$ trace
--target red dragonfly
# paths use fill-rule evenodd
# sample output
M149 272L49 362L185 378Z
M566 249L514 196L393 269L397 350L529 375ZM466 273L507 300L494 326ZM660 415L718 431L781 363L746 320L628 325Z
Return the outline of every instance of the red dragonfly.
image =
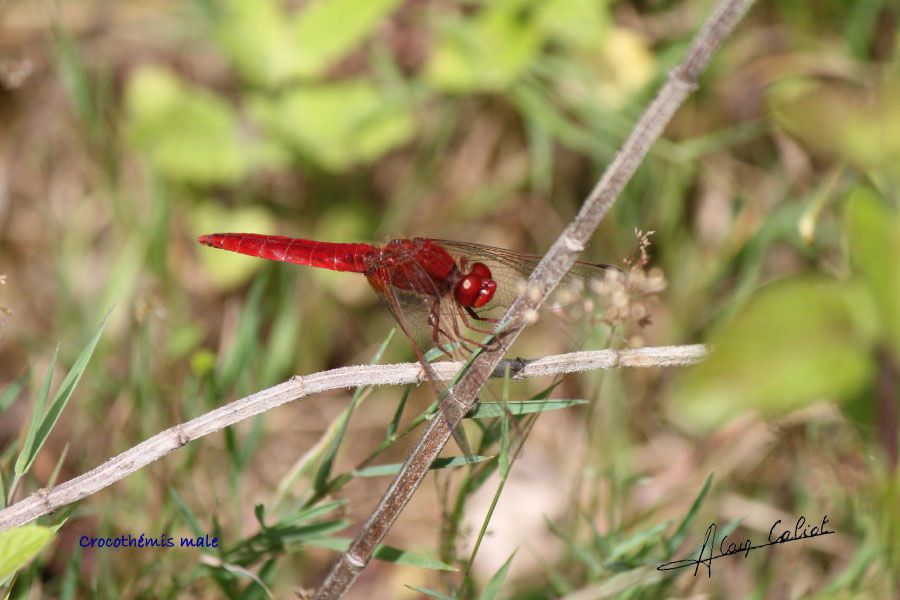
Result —
M435 345L452 358L451 349L483 345L470 337L489 333L516 296L541 257L477 244L425 238L396 239L381 245L362 243L334 243L248 233L221 233L200 236L198 240L201 244L267 259L315 267L363 274L373 288L387 304L401 328L413 344L418 358L424 363L420 344ZM616 268L609 265L579 262L567 276L567 280L603 279L605 271Z

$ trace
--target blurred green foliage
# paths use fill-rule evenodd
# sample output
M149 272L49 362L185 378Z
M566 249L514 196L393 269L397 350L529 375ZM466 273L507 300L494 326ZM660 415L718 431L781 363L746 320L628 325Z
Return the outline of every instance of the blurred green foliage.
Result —
M358 163L366 163L376 160L389 150L410 141L416 131L408 100L396 91L387 94L364 80L347 80L317 85L311 85L285 91L274 98L256 97L251 100L250 110L264 131L292 151L321 167L336 171L344 171Z
M170 73L152 66L133 75L126 100L131 124L131 137L134 144L147 152L148 158L156 169L177 181L200 184L235 183L247 174L251 157L240 142L237 116L227 103L215 95L200 89L190 89Z
M299 80L321 77L339 58L356 49L370 36L383 19L400 5L399 0L333 0L308 4L292 15L276 0L226 0L221 7L215 25L216 35L240 76L251 85L269 88L275 88L295 83Z
M197 233L244 230L352 242L421 233L541 251L569 220L712 4L704 1L516 0L429 2L386 0L197 0L184 6L89 2L53 4L51 24L36 25L21 3L1 5L0 54L0 167L0 222L0 308L2 343L0 407L10 423L0 464L5 488L16 478L16 457L29 459L20 481L24 494L76 475L165 428L290 376L376 357L391 321L360 277L298 269L194 247ZM468 423L486 459L453 479L442 469L425 514L411 518L379 559L429 569L459 568L454 575L382 569L372 575L380 592L399 581L486 597L550 598L583 592L628 598L753 596L890 597L900 571L895 395L900 351L900 55L897 31L900 8L885 0L777 1L757 7L726 44L601 228L589 258L613 262L632 251L635 229L656 231L651 254L670 284L646 328L596 336L614 345L710 342L711 358L690 369L606 373L579 383L592 403L541 418L573 415L527 443L553 467L532 470L529 492L512 498L537 512L547 471L577 474L548 485L566 508L547 516L539 576L516 570L532 553L500 548L493 568L482 568L462 545L482 538L479 560L502 540L491 514L509 476L509 432L532 426L528 412L479 414ZM315 583L332 556L314 548L342 548L341 531L364 516L359 499L381 493L364 474L391 472L428 412L415 392L365 389L315 404L312 398L191 445L52 520L5 534L0 563L17 572L12 595L113 598L197 595L260 598ZM712 519L764 538L752 516L824 511L833 516L842 540L833 547L797 544L796 554L734 561L707 581L656 572L657 563L689 554ZM137 530L219 535L222 549L148 556L68 549L75 524L101 537ZM69 379L50 421L23 398L47 398L55 371L69 365L83 378L75 395ZM77 352L112 303L118 305L88 367ZM21 89L8 74L19 52L39 67ZM521 342L527 356L554 351L549 338ZM482 520L479 488L492 498ZM522 385L512 398L544 394ZM409 350L393 342L385 356Z
M831 279L792 277L757 290L746 307L711 335L712 357L687 371L677 390L671 416L688 427L717 428L734 418L734 413L755 410L772 419L827 398L847 404L866 392L876 390L879 378L900 353L900 261L900 215L871 187L856 186L846 194L844 222L853 277L839 282ZM865 431L873 428L873 411L865 410L865 419L859 423Z
M745 309L713 335L709 341L713 352L709 359L688 371L681 383L672 410L673 416L687 425L718 428L733 418L736 411L758 410L769 418L787 413L819 400L826 395L846 400L852 397L870 381L876 369L872 347L872 327L858 321L866 316L866 307L854 289L819 279L792 279L768 287L756 294Z

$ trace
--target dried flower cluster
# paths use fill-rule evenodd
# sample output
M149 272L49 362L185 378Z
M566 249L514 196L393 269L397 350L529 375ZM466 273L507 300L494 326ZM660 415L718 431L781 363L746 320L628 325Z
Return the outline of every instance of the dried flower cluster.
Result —
M643 328L652 322L648 303L666 288L667 283L662 271L657 267L648 268L650 258L648 250L653 233L636 230L637 244L634 254L624 260L625 270L621 271L610 269L606 270L602 278L596 278L586 281L577 277L566 283L557 294L556 304L572 318L588 317L592 324L603 323L612 327L633 322Z

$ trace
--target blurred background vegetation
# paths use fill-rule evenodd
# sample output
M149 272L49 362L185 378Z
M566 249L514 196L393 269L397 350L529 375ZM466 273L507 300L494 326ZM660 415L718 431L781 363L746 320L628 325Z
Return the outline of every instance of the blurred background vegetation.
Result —
M360 277L280 265L197 247L198 233L252 231L335 241L377 241L422 234L540 253L561 232L712 6L701 0L356 0L0 1L0 434L3 495L22 496L85 472L158 431L291 376L372 360L394 323ZM900 8L889 0L761 1L731 37L595 236L587 258L617 263L634 250L636 229L654 231L650 253L670 284L651 308L652 325L596 338L614 346L708 342L716 352L695 369L613 372L568 378L553 395L589 399L591 404L545 414L535 424L489 525L463 595L489 597L501 581L504 597L891 597L900 582L900 487L897 446L900 381ZM317 585L340 543L375 504L388 479L351 477L329 486L382 443L404 390L384 388L360 398L339 453L334 453L351 391L305 399L184 448L79 504L13 583L16 597L267 597ZM418 597L404 584L453 592L464 578L439 566L463 567L498 484L485 476L441 475L423 487L386 541L414 555L372 562L350 595L355 598ZM814 522L826 515L836 535L715 562L712 577L656 572L656 564L694 552L710 521L761 543L777 518L790 523L802 514ZM49 370L55 389L115 306L74 395L39 452L19 459ZM203 551L80 549L79 537L216 533L225 547ZM516 348L520 356L546 355L564 347L533 335ZM405 341L395 337L382 360L411 359ZM401 459L409 437L390 445L380 464ZM416 390L408 401L418 412L430 402L427 389ZM530 382L515 393L535 395L548 382Z

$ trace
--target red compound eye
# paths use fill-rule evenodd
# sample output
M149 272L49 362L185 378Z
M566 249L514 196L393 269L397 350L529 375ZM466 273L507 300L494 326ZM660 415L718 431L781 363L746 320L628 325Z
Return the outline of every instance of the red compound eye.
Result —
M470 271L470 274L478 276L486 280L492 278L492 274L489 268L483 263L479 262L474 262Z
M492 279L487 279L482 281L482 284L480 289L473 305L474 308L479 308L485 305L492 299L497 287L496 281Z
M457 302L463 306L473 306L478 299L482 281L482 278L477 275L470 274L461 278L457 283L454 290L454 295Z
M491 277L490 269L482 263L477 262L472 265L470 272L461 278L457 283L454 290L454 297L459 304L466 307L480 308L491 300L496 290L497 284Z

